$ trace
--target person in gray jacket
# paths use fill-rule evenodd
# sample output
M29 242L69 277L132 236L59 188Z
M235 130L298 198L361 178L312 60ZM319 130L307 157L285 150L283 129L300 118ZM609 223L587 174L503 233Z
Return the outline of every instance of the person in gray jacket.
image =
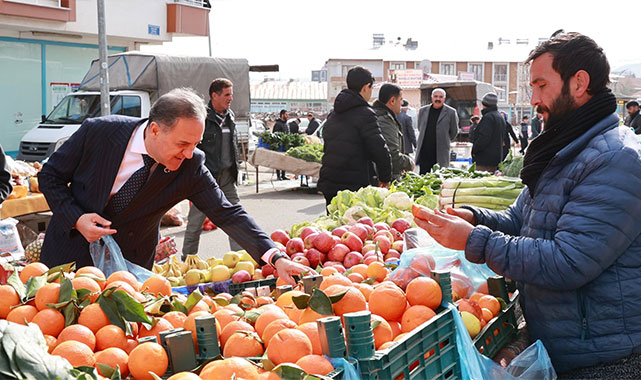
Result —
M420 108L418 118L419 138L417 144L416 164L420 166L420 173L424 174L430 171L435 164L438 164L442 167L448 167L450 162L450 144L455 139L458 134L458 129L459 119L455 109L445 104L446 94L445 90L437 88L432 91L431 97L432 99L432 104Z
M400 123L402 127L403 141L403 154L409 154L413 153L416 146L416 136L413 125L413 121L411 116L407 114L409 104L407 100L403 99L401 106L401 112L397 116L397 118Z
M401 124L397 121L397 116L400 112L402 103L402 91L399 86L392 84L385 84L380 88L378 99L374 102L373 106L381 132L385 140L391 156L392 164L392 180L399 179L403 171L410 171L414 169L414 164L411 158L407 155L403 153L404 149L404 144Z

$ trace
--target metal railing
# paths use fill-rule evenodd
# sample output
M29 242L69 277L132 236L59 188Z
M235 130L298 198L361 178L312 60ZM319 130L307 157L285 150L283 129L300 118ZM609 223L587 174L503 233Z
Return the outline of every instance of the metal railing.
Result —
M210 4L208 0L174 0L175 3L189 5L197 7L206 8L210 8Z

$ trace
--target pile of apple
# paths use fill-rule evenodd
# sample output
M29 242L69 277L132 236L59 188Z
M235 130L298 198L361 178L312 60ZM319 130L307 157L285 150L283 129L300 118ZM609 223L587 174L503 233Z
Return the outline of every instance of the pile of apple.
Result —
M275 230L271 235L271 239L294 261L313 268L333 266L340 272L344 272L353 266L362 263L368 265L374 261L381 261L388 262L398 260L403 252L403 233L412 225L407 219L401 218L394 221L391 226L386 223L374 223L370 217L362 217L356 224L340 226L332 231L322 231L314 227L305 227L301 232L300 237L290 237L285 230ZM263 267L263 276L266 271Z

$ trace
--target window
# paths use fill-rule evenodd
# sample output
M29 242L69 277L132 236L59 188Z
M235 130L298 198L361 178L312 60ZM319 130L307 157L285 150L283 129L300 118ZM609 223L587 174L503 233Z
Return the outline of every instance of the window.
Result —
M484 79L483 66L485 66L481 63L471 63L469 64L468 65L468 72L472 72L474 75L474 79L477 81L481 81L481 83Z
M406 65L405 62L390 62L390 66L389 69L392 70L404 70L406 69Z
M447 75L455 75L455 64L453 63L441 63L440 66L440 71L439 69L440 74Z
M502 85L496 85L495 83L494 87L496 88L497 92L498 102L501 103L506 103L507 101L507 92L506 87L508 86Z
M348 72L351 68L355 67L355 65L342 65L342 77L347 77Z
M140 97L136 96L118 96L116 100L112 106L112 114L136 117L141 117L141 102Z
M494 64L494 69L493 82L507 82L508 80L508 65L506 64Z
M43 6L60 8L61 6L61 1L59 0L13 0L12 2L22 3L34 5L39 6Z

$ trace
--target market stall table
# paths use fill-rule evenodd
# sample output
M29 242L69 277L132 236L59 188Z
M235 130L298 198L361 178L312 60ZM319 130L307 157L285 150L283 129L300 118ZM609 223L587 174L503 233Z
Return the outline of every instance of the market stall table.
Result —
M47 211L50 209L43 194L41 193L31 193L27 197L14 199L5 200L0 209L0 219L5 219L7 218Z
M278 152L263 148L257 148L250 157L248 162L256 168L256 175L258 179L259 165L273 169L282 170L298 175L304 175L308 177L313 177L318 178L320 173L321 163L310 162L288 156L284 153ZM257 179L256 184L256 193L259 193L259 182Z

